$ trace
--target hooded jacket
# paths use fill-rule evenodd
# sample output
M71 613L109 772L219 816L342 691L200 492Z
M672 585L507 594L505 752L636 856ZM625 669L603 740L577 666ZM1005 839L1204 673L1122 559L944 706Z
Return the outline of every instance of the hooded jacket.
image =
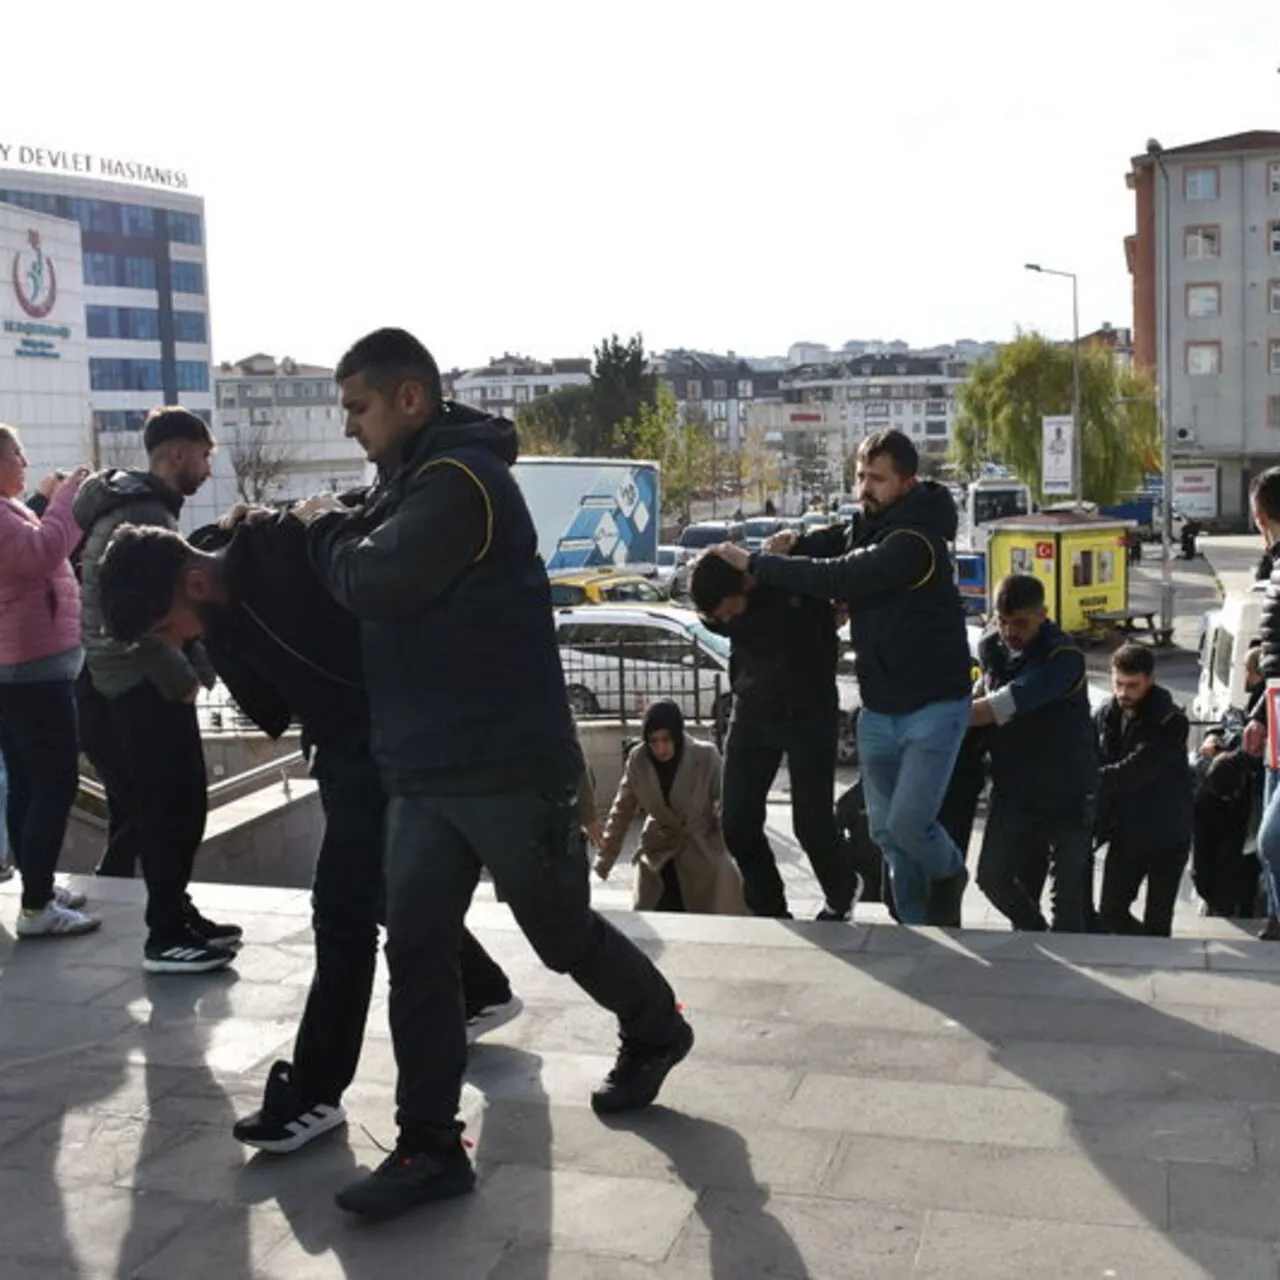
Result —
M150 680L168 700L180 701L189 696L199 680L211 685L214 676L198 643L182 650L146 639L135 645L122 645L105 634L98 587L98 565L116 528L127 523L176 530L184 499L149 472L108 469L88 477L77 494L72 511L85 537L80 560L82 599L82 632L88 670L94 686L106 697L117 697Z
M517 454L514 425L459 405L447 404L436 419L408 442L400 462L385 473L360 512L322 514L307 525L311 557L319 576L338 604L360 618L364 667L371 705L373 753L391 794L485 794L516 787L576 787L581 771L554 630L549 588L531 516L510 470Z
M1193 815L1193 778L1187 758L1188 720L1165 688L1154 684L1132 716L1127 716L1114 697L1099 709L1095 717L1102 767L1100 775L1098 833L1100 839L1111 839L1129 853L1139 855L1182 852L1190 845Z
M955 582L949 544L956 536L958 519L953 497L943 485L925 479L875 518L856 517L850 523L803 538L792 556L758 554L751 558L751 571L760 585L847 603L858 679L864 707L881 714L908 714L934 702L967 699L971 689L971 662L963 608Z

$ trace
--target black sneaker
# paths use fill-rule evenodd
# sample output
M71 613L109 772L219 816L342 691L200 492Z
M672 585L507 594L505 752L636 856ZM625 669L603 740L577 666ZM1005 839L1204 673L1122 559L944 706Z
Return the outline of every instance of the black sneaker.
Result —
M676 1037L667 1047L656 1049L638 1045L624 1038L615 1064L600 1087L591 1094L592 1109L601 1115L645 1108L655 1100L669 1072L687 1056L694 1044L694 1034L691 1026L682 1018Z
M240 949L243 939L243 929L238 925L217 923L204 916L188 897L183 910L183 919L185 926L211 946L236 951Z
M440 1153L412 1152L400 1146L375 1170L337 1193L334 1200L340 1209L374 1221L388 1220L424 1203L468 1194L475 1186L475 1172L460 1142Z
M213 946L191 930L187 930L183 935L168 942L154 943L149 941L144 950L143 969L151 973L205 973L221 969L230 964L234 957L233 953L225 948Z
M303 1097L294 1082L291 1063L278 1060L271 1069L265 1089L262 1109L236 1122L232 1134L238 1141L266 1152L283 1155L297 1150L321 1135L342 1125L346 1119L345 1111L338 1103L313 1103Z
M852 900L848 909L841 911L827 904L814 917L815 921L823 922L851 923L857 906L862 899L865 889L865 883L862 876L855 872Z

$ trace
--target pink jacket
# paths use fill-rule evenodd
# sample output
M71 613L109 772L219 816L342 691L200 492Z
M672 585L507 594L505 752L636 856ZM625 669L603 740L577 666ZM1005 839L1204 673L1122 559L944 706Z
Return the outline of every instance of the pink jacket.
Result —
M83 536L70 510L79 485L63 484L41 519L18 499L0 499L0 666L16 665L78 648L81 644L79 587L67 558Z

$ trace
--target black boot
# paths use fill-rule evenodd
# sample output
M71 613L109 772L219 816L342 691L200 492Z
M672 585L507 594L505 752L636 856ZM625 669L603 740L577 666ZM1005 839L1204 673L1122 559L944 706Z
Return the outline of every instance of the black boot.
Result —
M962 900L969 881L967 868L963 868L950 878L930 882L927 910L927 923L932 926L958 929L962 926L961 916Z

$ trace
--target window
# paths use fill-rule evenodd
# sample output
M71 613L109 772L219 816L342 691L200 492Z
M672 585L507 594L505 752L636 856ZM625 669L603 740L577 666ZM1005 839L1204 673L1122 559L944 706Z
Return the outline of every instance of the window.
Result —
M925 435L932 437L944 437L949 433L946 421L928 421L925 425Z
M111 433L142 430L147 411L139 410L112 410L110 411L94 411L93 416L93 423L96 431L100 433Z
M84 252L83 259L84 281L86 285L103 286L110 286L115 284L114 268L115 262L114 255L99 252Z
M686 399L690 401L699 400L702 398L702 381L689 379L687 383L686 395Z
M157 289L157 265L155 259L136 256L126 256L123 260L123 279L119 281L126 287L150 289Z
M1280 430L1280 396L1272 396L1268 399L1267 410L1267 424L1271 429Z
M202 312L174 310L173 315L174 341L203 344L208 343L206 315ZM291 387L285 390L291 392Z
M944 415L948 412L949 404L947 400L929 400L926 405L926 412L930 415Z
M1269 282L1269 312L1272 314L1280 314L1280 280L1273 280Z
M1273 221L1269 227L1269 252L1273 255L1280 255L1280 222Z
M1185 199L1189 201L1200 201L1217 200L1219 173L1217 167L1203 167L1201 168L1187 168L1184 172L1184 189Z
M171 287L174 292L201 295L205 294L204 271L202 264L198 263L174 261L171 265Z
M1220 255L1220 229L1215 226L1196 226L1187 228L1184 233L1184 256L1188 259L1217 259Z
M724 380L714 380L712 386L712 398L716 400L723 400L727 398L728 394L728 383Z
M202 230L200 217L196 214L169 211L167 215L169 238L171 242L199 245L202 243Z
M91 390L108 391L159 391L163 389L161 362L157 359L89 358Z
M1269 343L1269 372L1274 375L1280 374L1280 339L1272 338Z
M209 366L203 362L178 360L176 364L177 387L181 391L209 391Z
M903 416L904 408L903 403L899 401L895 401L892 408L893 416L898 417Z
M738 380L737 389L737 395L739 399L749 399L753 398L753 384L751 379Z
M133 205L120 205L123 235L128 238L151 239L155 236L154 212L151 208Z
M1280 196L1280 161L1273 161L1268 164L1268 193L1272 196Z
M1218 342L1207 342L1205 343L1188 343L1186 349L1186 373L1191 376L1215 375L1219 373L1221 349Z
M1217 284L1190 284L1186 290L1186 316L1191 319L1210 317L1219 315L1221 310L1220 299L1221 286Z
M535 384L533 390L533 395L535 399L545 396L550 393L550 387L546 384Z

